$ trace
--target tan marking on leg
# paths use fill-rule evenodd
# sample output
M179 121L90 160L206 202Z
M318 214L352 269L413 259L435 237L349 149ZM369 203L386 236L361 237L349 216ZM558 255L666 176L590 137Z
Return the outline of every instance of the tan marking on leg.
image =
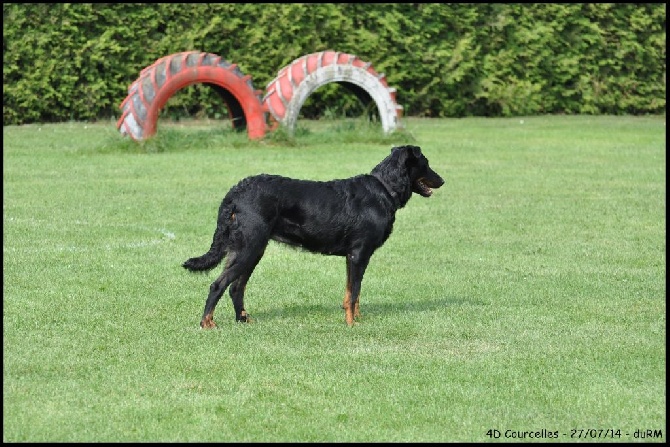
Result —
M343 303L343 307L345 311L345 318L346 322L349 326L353 325L354 315L354 313L352 309L350 297L351 297L350 291L351 290L347 289Z
M354 318L353 313L350 307L347 307L345 310L345 320L348 326L353 326L354 322Z
M200 324L201 328L205 329L209 329L216 328L216 324L214 322L212 314L207 314L209 315L204 316Z
M351 284L349 272L349 266L347 262L347 281L343 303L342 307L345 311L345 320L348 326L352 326L354 322L354 313L351 307Z
M351 296L349 287L347 287L347 289L345 291L344 300L343 298L342 308L345 309L347 308L351 299Z

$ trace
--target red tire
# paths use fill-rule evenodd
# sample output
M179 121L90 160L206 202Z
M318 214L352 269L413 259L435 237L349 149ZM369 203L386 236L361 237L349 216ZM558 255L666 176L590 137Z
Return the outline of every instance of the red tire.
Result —
M116 126L123 135L128 135L135 140L141 140L149 138L155 134L159 112L171 96L184 87L197 83L209 83L218 91L228 108L233 127L237 129L246 127L250 139L262 138L266 131L266 110L262 104L261 91L254 89L250 75L244 75L235 64L230 63L215 54L192 51L173 54L159 59L151 65L142 70L138 79L129 86L128 95L120 106L122 114Z
M280 70L275 78L268 84L263 103L276 121L284 125L293 132L300 110L306 99L311 93L324 84L332 82L338 82L352 89L357 96L366 95L376 103L384 132L388 133L399 127L403 108L396 103L396 89L388 87L384 74L377 73L369 62L364 62L354 55L329 50L302 56Z

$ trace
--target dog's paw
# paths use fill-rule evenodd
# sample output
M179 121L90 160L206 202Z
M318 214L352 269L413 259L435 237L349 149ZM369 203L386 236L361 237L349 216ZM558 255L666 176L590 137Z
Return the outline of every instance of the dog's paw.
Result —
M214 321L211 316L206 316L208 317L203 318L200 323L200 327L203 329L212 329L216 328L216 325Z
M250 315L245 312L247 311L242 311L241 315L240 316L236 318L236 321L240 323L249 323L253 322L253 321Z

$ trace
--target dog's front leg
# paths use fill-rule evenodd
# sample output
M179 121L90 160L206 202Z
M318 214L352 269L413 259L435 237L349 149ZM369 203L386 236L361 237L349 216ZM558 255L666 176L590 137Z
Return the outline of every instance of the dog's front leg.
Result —
M369 255L363 255L359 252L355 252L347 255L346 261L347 267L347 283L343 305L345 312L345 321L351 327L354 323L354 319L360 317L359 302L361 288L363 276L369 260Z

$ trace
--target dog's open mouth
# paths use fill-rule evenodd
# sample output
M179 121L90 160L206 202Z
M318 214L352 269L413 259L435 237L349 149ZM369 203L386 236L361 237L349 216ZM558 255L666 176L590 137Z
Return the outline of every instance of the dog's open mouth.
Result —
M429 197L432 195L433 191L426 183L424 178L419 178L415 183L416 188L417 186L418 191L417 191L421 196L425 197Z

